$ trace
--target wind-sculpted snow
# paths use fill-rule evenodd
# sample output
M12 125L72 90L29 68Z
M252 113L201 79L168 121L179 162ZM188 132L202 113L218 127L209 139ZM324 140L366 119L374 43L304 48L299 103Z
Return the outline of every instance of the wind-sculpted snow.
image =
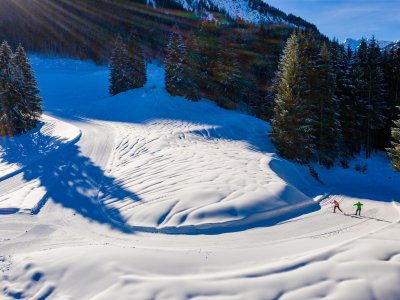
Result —
M114 211L123 216L127 225L137 228L157 229L190 227L201 228L234 225L252 222L262 214L284 207L301 203L313 203L312 199L281 179L269 166L270 161L277 159L272 155L274 148L266 137L270 127L267 123L247 115L219 108L213 103L206 101L195 103L176 97L169 97L163 86L163 71L152 65L150 81L145 89L121 94L115 97L103 100L99 112L103 110L108 114L114 113L128 123L115 123L114 127L118 129L116 147L107 169L107 175L117 179L126 190L137 196L137 201L121 197L117 193L113 193L114 186L102 185L99 200L110 211ZM294 168L289 163L285 168Z
M103 186L101 200L106 206L120 211L130 225L157 228L169 227L210 225L241 220L281 207L309 200L306 196L284 182L272 171L267 169L267 163L274 158L264 156L259 150L251 149L251 145L243 141L233 141L229 139L229 130L234 130L235 123L231 124L223 122L213 125L174 120L157 120L141 125L121 126L119 136L112 163L108 167L112 176L120 179L122 185L141 199L135 203L129 199L111 198L107 195L113 187ZM243 116L241 124L247 124L245 128L240 128L244 135L251 139L253 132L263 135L265 127L255 128L251 127L252 118ZM212 109L204 117L204 121L214 117ZM197 109L202 110L202 105L198 103ZM202 104L212 108L209 103Z
M0 180L0 191L18 208L22 197L12 191L23 191L26 185L36 184L47 194L36 214L18 213L0 211L0 299L138 299L176 300L225 299L233 300L298 299L379 299L397 300L400 293L400 232L399 223L400 175L391 171L387 158L381 153L368 160L357 157L346 170L338 167L328 170L316 167L324 186L311 178L308 169L279 158L268 137L269 124L239 112L224 110L205 100L194 103L178 97L170 97L164 90L162 69L153 64L149 66L149 81L145 88L109 97L107 91L108 69L90 63L67 60L32 58L46 109L66 122L55 121L65 129L78 127L82 135L78 141L61 148L43 138L30 147L21 147L30 153L46 153L45 159L29 160L10 144L4 152L7 163L18 162L20 178L16 175ZM353 215L355 201L362 201L364 205L361 216ZM337 200L345 214L332 212L332 200ZM365 175L354 170L355 163L369 166ZM310 206L311 198L320 199L319 203ZM40 199L41 195L32 195L31 199Z

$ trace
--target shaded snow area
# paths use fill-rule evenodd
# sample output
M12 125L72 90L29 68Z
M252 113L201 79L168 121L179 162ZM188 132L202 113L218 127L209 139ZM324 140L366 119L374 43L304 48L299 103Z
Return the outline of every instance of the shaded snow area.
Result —
M51 177L51 174L42 173L37 167L51 157L55 156L66 147L79 139L80 135L80 130L76 127L70 124L48 116L44 115L36 128L27 134L10 138L4 137L0 137L0 213L23 211L29 213L36 209L46 195L46 189L42 187L38 178L32 178L38 176L42 176Z
M278 157L268 135L270 128L268 123L238 112L225 110L206 100L195 103L166 94L163 82L163 70L155 64L149 65L149 81L144 88L108 97L108 68L81 61L32 57L47 114L35 130L18 138L1 138L0 186L0 299L11 299L256 299L400 299L400 208L397 202L400 197L400 176L391 170L387 158L380 152L371 160L355 159L347 170L338 167L328 170L315 166L324 184L314 181L307 169ZM362 201L364 205L361 216L353 216L355 201ZM338 200L344 213L334 213L330 202L334 199ZM364 175L354 169L357 164L368 167Z

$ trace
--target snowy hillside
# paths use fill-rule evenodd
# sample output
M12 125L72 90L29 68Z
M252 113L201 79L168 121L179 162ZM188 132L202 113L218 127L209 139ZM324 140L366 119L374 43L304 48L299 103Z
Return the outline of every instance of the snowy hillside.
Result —
M261 4L264 5L263 3L258 3L254 1L244 0L172 0L183 6L184 9L192 11L199 11L209 13L214 9L227 14L227 15L233 19L240 19L250 23L254 23L258 24L262 22L289 23L283 19L265 12L261 11ZM159 0L147 0L147 4L152 6L157 7ZM212 13L208 16L212 17Z
M96 102L96 110L84 113L83 118L113 121L112 127L105 123L102 134L107 137L110 154L104 176L110 180L104 180L96 199L121 226L152 229L169 229L195 226L197 228L209 227L213 224L223 226L251 223L272 212L276 213L277 209L292 206L312 204L313 200L319 194L303 194L310 190L311 184L303 179L301 175L293 175L297 188L281 179L274 169L281 171L286 168L293 174L297 172L295 165L280 160L274 153L274 148L267 136L270 129L268 124L251 116L219 108L213 103L206 101L195 103L179 98L170 97L165 90L163 83L165 72L160 68L152 64L149 69L151 76L147 86L143 89L131 91L111 98L107 97ZM60 83L47 80L47 84L52 83L51 88L44 88L45 94ZM6 156L2 163L10 162Z
M42 123L31 135L38 137L36 141L27 135L13 140L1 140L0 157L1 172L8 175L0 179L0 295L5 299L238 299L350 299L397 299L400 292L400 243L399 174L391 171L387 159L379 153L369 162L359 158L354 163L368 164L367 175L356 172L353 165L348 169L318 170L325 185L319 184L309 174L308 169L279 158L268 137L269 123L235 111L225 110L206 100L195 103L166 94L163 82L163 70L155 64L149 65L149 81L145 87L112 97L108 96L108 69L86 62L63 59L45 59L34 57L32 61L37 74L47 114ZM33 210L23 210L25 196L24 189L28 190L30 199L41 203ZM330 202L335 198L347 214L333 214ZM354 202L361 200L364 204L362 216L354 216Z

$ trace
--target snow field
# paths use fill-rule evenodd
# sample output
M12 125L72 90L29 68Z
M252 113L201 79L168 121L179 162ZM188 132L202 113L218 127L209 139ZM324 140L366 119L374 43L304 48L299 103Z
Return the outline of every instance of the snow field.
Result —
M38 162L43 161L55 155L69 145L74 143L80 138L80 130L76 127L70 124L49 116L44 115L39 126L28 134L11 138L0 137L0 213L8 213L23 212L32 213L39 205L46 194L46 189L42 187L38 179L29 178L29 174L33 172L41 172L37 168ZM51 178L51 174L44 174L41 175Z
M266 162L263 153L249 149L249 145L243 142L211 137L218 129L209 125L165 120L160 120L141 125L124 126L121 131L110 168L112 170L108 175L118 179L123 187L136 195L134 200L130 194L125 198L119 197L119 193L110 193L114 186L103 186L101 200L108 208L120 211L131 226L156 228L209 225L215 223L221 224L240 220L281 207L302 202L310 201L310 199L293 187L289 186L272 171L259 167L273 158L268 157Z
M325 185L318 184L309 176L307 168L280 159L267 136L269 124L238 112L224 110L207 101L196 103L167 95L162 84L163 71L154 64L149 66L149 81L145 88L110 98L107 94L107 69L85 62L57 59L33 58L47 111L81 131L79 141L60 150L51 150L55 155L36 161L18 173L21 178L10 181L16 190L23 190L25 185L35 181L47 194L46 200L36 214L0 214L0 294L5 299L158 299L232 300L243 299L382 299L397 300L400 293L400 211L398 203L400 177L389 169L387 160L379 154L367 162L358 158L360 164L368 163L368 174L357 173L352 165L350 169L317 170ZM360 217L352 215L355 211L353 204L359 200L365 204ZM330 201L337 199L346 214L334 213ZM17 194L5 193L9 200L19 205ZM315 203L313 199L322 200L319 205Z

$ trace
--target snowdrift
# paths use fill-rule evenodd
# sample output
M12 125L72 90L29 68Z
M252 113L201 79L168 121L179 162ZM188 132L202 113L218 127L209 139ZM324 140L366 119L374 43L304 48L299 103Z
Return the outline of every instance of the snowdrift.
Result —
M122 193L131 192L123 198L112 186L102 185L98 200L109 211L114 211L123 216L124 222L136 230L152 230L188 232L198 229L247 225L263 218L268 218L269 213L278 209L299 204L314 204L312 198L298 189L313 181L307 173L299 174L294 165L281 160L274 155L274 148L268 136L270 126L265 122L245 114L220 108L213 103L205 100L196 103L177 97L170 97L165 90L163 82L164 75L163 70L155 65L149 65L149 83L143 88L101 100L92 115L101 120L119 121L112 125L117 129L115 149L107 167L106 175L116 179L124 189ZM293 184L286 182L269 167L272 161L276 164L282 164L280 172L293 173Z

